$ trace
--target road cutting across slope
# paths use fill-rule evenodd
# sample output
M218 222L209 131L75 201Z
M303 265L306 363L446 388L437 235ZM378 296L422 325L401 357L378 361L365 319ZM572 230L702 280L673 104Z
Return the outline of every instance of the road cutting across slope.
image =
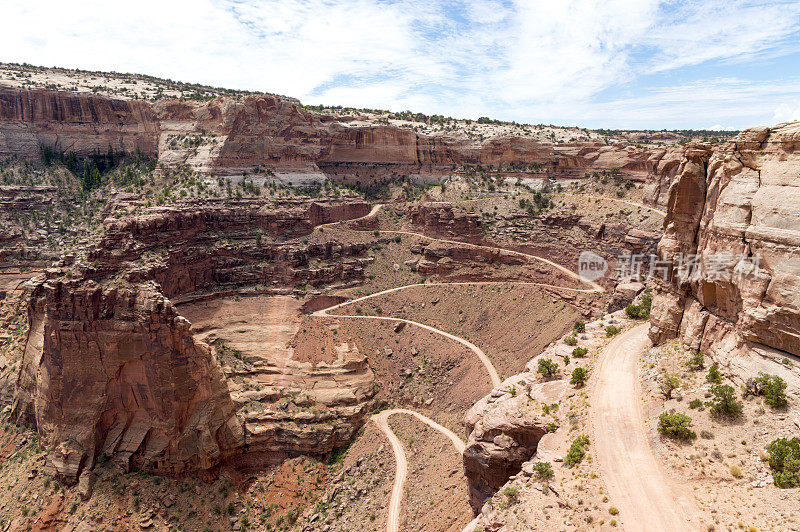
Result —
M592 440L610 492L621 509L625 527L631 530L676 529L689 527L689 514L692 510L691 502L681 498L665 481L647 441L641 409L636 368L639 354L647 344L646 325L642 325L615 338L604 351L595 379L591 415L594 436ZM391 443L396 461L396 474L390 501L387 531L394 532L398 531L403 488L407 475L407 461L400 441L388 426L388 417L395 413L406 413L415 416L449 437L457 448L463 450L463 445L456 435L420 414L409 410L389 410L376 415L372 418ZM482 350L467 340L419 322L391 317L331 314L330 312L361 301L417 286L503 284L499 282L420 283L397 287L335 305L315 312L314 316L353 319L367 319L402 322L423 328L463 344L476 354L484 365L491 379L494 388L502 383L490 360ZM384 233L407 235L459 245L499 250L548 264L590 288L575 288L557 287L540 283L511 283L534 285L584 292L603 292L600 284L582 279L575 273L563 266L543 258L517 251L438 238L407 231L380 231ZM376 205L365 218L376 216L382 205Z
M690 530L697 527L693 503L673 485L661 471L647 437L638 377L639 356L648 345L647 324L634 327L616 337L602 350L593 381L590 417L592 430L591 445L611 500L620 511L619 517L625 530L648 531Z
M592 281L586 281L576 273L561 265L544 258L518 251L510 250L494 246L487 246L431 237L420 233L405 231L384 230L380 233L407 235L430 240L478 248L483 248L501 251L530 260L540 261L557 269L569 277L589 286L589 288L579 288L563 287L542 283L505 281L492 281L437 283L417 283L389 289L334 305L317 311L311 315L318 317L345 319L367 319L394 322L401 322L425 329L462 344L471 350L481 361L490 377L494 389L503 383L488 356L478 347L465 339L419 322L394 317L334 314L329 313L358 302L417 286L470 285L514 284L538 286L580 292L604 292L603 287ZM412 415L450 438L457 450L462 453L466 446L454 433L419 413L403 409L396 409L382 412L373 416L373 420L390 441L396 461L396 475L390 500L387 532L397 532L399 528L400 510L404 483L407 476L407 460L401 443L388 425L388 417L399 412ZM349 222L376 217L382 204L373 207L367 215ZM337 225L341 222L333 222L324 226Z
M465 444L455 433L425 416L415 411L404 409L393 409L380 412L371 418L391 443L396 463L396 469L389 507L389 516L387 520L387 532L395 532L399 530L400 511L403 495L403 488L407 474L408 468L406 456L402 445L400 441L388 425L388 417L397 414L405 414L413 416L450 439L459 455L465 451Z

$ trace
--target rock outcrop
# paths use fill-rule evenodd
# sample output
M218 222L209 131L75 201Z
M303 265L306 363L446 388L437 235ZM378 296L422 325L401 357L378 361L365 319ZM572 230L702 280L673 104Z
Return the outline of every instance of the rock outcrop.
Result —
M127 467L134 466L161 473L175 474L209 468L242 445L243 436L224 377L208 346L195 342L189 333L189 323L177 314L169 301L150 283L131 288L107 288L92 282L51 282L36 284L30 298L29 318L30 327L13 400L12 416L18 423L36 426L49 452L49 466L68 482L75 482L83 467L92 467L100 455L107 455Z
M116 153L141 153L172 167L187 165L206 174L272 176L293 184L305 184L330 178L340 182L364 184L403 175L437 180L460 165L537 167L530 175L541 177L582 177L585 173L612 171L641 182L662 172L651 151L621 144L606 144L595 141L554 144L520 136L496 137L481 141L446 135L423 135L407 128L353 122L304 109L296 100L271 95L216 98L207 102L164 99L151 103L135 100L120 100L98 95L56 91L0 88L0 157L17 156L28 159L40 158L43 145L79 156L106 153L110 146ZM658 197L661 184L649 195Z
M56 91L12 89L0 87L0 158L15 156L31 160L41 158L41 146L48 146L64 152L72 151L79 156L89 156L96 152L105 154L110 146L114 151L132 154L138 153L152 157L157 157L159 126L151 106L147 102L113 99L100 96Z
M673 264L670 281L658 283L654 298L650 337L656 343L679 335L685 347L724 357L737 350L758 344L800 356L800 260L794 251L800 243L800 144L800 124L796 122L769 128L756 128L745 131L732 141L714 149L703 145L688 145L669 191L669 202L664 235L659 246L659 255Z
M536 452L539 442L547 432L547 421L536 415L520 415L521 411L527 413L532 399L544 400L562 394L565 388L564 380L547 383L539 383L535 373L530 372L514 376L513 381L508 381L475 404L465 416L465 428L468 441L463 456L464 472L468 482L470 503L475 513L480 512L485 500L499 490Z
M262 382L275 386L258 397L230 386L240 373L220 365L217 350L194 338L189 322L177 312L169 298L208 296L212 293L238 289L263 290L359 280L370 258L363 256L369 244L361 242L301 243L298 237L309 234L317 225L360 217L370 211L367 203L346 198L330 202L287 200L285 205L254 201L235 202L227 206L196 205L192 208L165 208L150 214L107 220L103 235L68 269L52 268L30 283L27 309L28 331L11 402L14 421L36 427L48 452L48 468L69 483L104 455L123 466L174 475L210 469L229 459L239 460L244 450L274 457L300 453L323 455L347 442L374 408L375 380L363 356L345 349L339 360L312 368L290 363L247 370L264 374ZM285 410L276 403L283 398L304 408ZM241 406L259 404L259 414L243 412Z

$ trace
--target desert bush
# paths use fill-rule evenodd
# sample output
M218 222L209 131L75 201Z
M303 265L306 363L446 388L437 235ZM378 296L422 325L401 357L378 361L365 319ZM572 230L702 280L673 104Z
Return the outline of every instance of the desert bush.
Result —
M650 289L648 289L643 292L641 299L641 303L637 305L633 305L633 304L626 306L625 311L629 318L637 320L644 320L649 319L652 305L652 294Z
M573 467L581 462L586 453L586 448L589 444L589 436L581 435L573 441L564 460L564 464L568 467Z
M577 339L572 336L568 336L564 338L564 342L566 345L573 346L577 345Z
M734 389L729 385L716 385L711 388L711 392L713 396L710 406L711 413L718 416L735 417L742 414L743 408L743 403L737 400Z
M612 506L608 510L611 515L615 516L619 514L619 510L616 507Z
M787 404L787 400L785 391L787 386L786 382L780 377L776 375L772 375L761 372L754 380L757 387L757 393L764 396L767 404L774 408L784 408Z
M550 359L543 359L539 359L537 373L541 374L545 379L549 379L555 376L558 372L558 365Z
M780 488L790 488L800 485L800 441L796 438L789 439L785 438L780 438L772 441L768 446L767 450L769 454L769 458L768 462L771 469L775 485Z
M696 433L689 428L692 421L690 416L677 412L670 413L664 412L659 417L658 431L665 436L672 438L686 441L690 441L696 438Z
M533 466L533 471L539 478L544 479L549 479L553 478L554 474L550 462L536 462Z
M588 349L584 347L577 347L572 350L572 355L578 358L580 358L585 357L588 352Z
M579 320L574 323L573 328L573 332L576 334L585 332L585 322L580 320Z
M588 371L584 368L578 367L573 370L571 377L570 384L574 385L577 388L584 387L586 379L588 375Z
M620 332L619 328L613 325L608 325L605 329L608 337L612 337Z
M703 402L699 399L695 399L689 402L689 408L694 409L699 409L703 406Z
M668 400L672 398L672 392L679 387L679 381L677 377L673 375L665 375L659 384L659 388L662 395L664 399Z
M743 473L740 467L734 464L730 466L729 471L734 478L738 479L743 477Z
M695 352L687 363L688 367L693 370L699 370L704 368L704 354L699 350Z
M518 498L519 492L517 488L512 487L508 487L503 490L503 494L505 495L509 502L509 503L516 502Z
M717 364L713 364L710 367L706 377L707 382L714 384L720 384L722 381L722 377Z

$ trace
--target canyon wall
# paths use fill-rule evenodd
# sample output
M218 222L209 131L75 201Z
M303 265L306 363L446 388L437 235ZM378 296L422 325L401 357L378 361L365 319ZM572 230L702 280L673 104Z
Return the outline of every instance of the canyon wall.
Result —
M723 359L752 347L760 346L800 355L800 260L795 251L800 242L800 124L795 122L770 128L753 128L742 133L732 141L716 148L698 144L688 144L670 188L664 235L659 246L659 255L671 264L671 279L659 281L655 291L650 333L654 343L678 336L686 348L699 349Z
M302 243L283 239L309 234L317 225L364 216L371 205L348 198L330 202L288 199L283 205L263 200L245 200L224 206L202 203L192 208L164 208L154 214L106 220L104 235L68 267L50 269L27 284L27 337L13 384L12 417L17 423L35 426L49 452L46 468L67 482L74 482L81 472L105 456L125 467L172 475L207 470L227 460L241 460L245 449L275 457L305 452L323 455L347 442L375 405L374 377L361 356L348 352L327 367L312 370L302 365L269 366L246 369L246 373L283 376L279 388L232 394L228 384L243 373L220 364L220 348L195 340L188 321L176 311L170 298L203 296L216 291L302 287L362 280L368 244L353 242ZM318 421L283 412L276 404L309 383L317 383L309 396L321 413ZM242 406L261 402L259 413L242 414Z
M160 294L152 283L128 288L107 288L91 281L79 282L47 281L35 285L30 298L30 327L13 399L12 417L18 423L36 426L46 448L50 449L48 465L68 482L74 481L84 467L92 467L99 456L106 455L128 467L135 466L170 474L209 468L240 445L243 437L223 375L207 346L195 342L189 333L189 323L177 314L169 301Z
M97 151L104 155L110 147L117 152L138 153L152 157L158 156L157 144L159 126L151 106L147 102L114 99L86 94L41 90L25 90L0 87L0 158L15 156L30 160L41 158L41 146L48 146L64 152L72 151L79 155L88 156Z
M644 182L656 169L651 150L594 141L554 144L520 136L498 137L479 141L460 136L418 134L409 128L353 123L304 109L293 100L274 96L221 97L205 102L163 99L153 103L58 91L0 88L0 157L40 158L42 145L85 157L97 151L105 154L110 146L117 152L145 154L168 166L187 165L205 174L236 175L274 172L280 179L297 184L329 179L363 183L404 175L429 176L434 180L453 171L454 165L526 165L537 163L544 174L553 177L581 177L588 172L614 171Z

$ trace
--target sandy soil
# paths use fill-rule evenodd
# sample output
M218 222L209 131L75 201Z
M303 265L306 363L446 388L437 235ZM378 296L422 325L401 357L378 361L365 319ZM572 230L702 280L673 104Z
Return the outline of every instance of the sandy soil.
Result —
M637 364L639 357L649 343L647 336L648 325L640 325L618 336L603 350L593 383L591 419L593 445L599 468L610 497L620 512L619 519L625 530L676 530L699 529L693 503L680 488L661 472L646 435L637 376Z
M647 350L640 362L639 372L645 401L643 407L647 430L660 465L680 484L684 492L691 495L698 522L718 530L800 530L800 488L782 489L774 487L765 449L777 437L796 437L800 418L795 412L797 405L797 390L790 385L787 393L789 404L787 409L774 409L765 403L763 397L742 397L741 382L758 374L755 370L751 373L733 368L721 367L722 383L731 385L745 408L740 418L728 419L712 416L705 403L711 400L710 385L705 378L712 360L706 357L704 368L693 371L686 365L692 353L683 349L675 340ZM671 410L691 416L691 428L698 436L690 442L684 443L660 436L657 431L658 415ZM671 399L665 400L657 387L666 374L677 376L680 385ZM777 360L768 372L775 374L788 370L797 374L797 365L790 360L788 365Z

